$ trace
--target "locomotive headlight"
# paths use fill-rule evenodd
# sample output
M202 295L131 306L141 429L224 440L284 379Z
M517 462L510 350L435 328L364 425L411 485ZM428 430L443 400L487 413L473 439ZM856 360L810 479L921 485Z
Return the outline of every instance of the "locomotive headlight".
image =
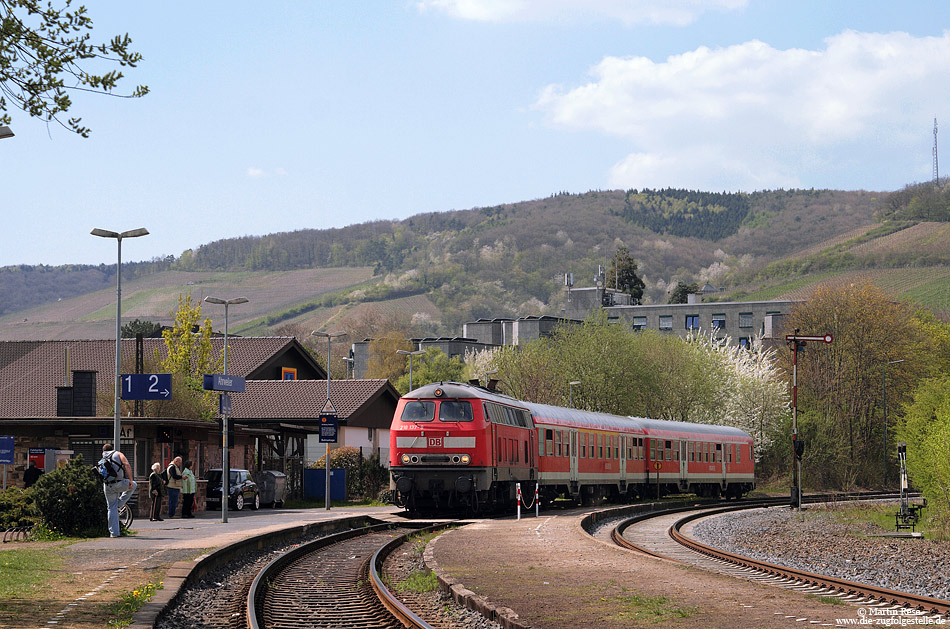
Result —
M465 465L469 464L470 462L470 456L466 454L465 454L461 456L461 463Z
M409 464L410 460L410 458L408 454L403 454L401 458L402 463L405 465Z

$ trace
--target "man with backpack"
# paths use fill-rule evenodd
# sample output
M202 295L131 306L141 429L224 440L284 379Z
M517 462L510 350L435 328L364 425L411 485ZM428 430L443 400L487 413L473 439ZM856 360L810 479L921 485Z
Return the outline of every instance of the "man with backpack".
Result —
M107 504L108 526L111 538L120 537L121 533L118 512L120 508L126 504L138 486L132 478L132 470L128 460L121 451L116 451L112 443L108 443L103 446L103 454L97 466L103 481L103 488Z

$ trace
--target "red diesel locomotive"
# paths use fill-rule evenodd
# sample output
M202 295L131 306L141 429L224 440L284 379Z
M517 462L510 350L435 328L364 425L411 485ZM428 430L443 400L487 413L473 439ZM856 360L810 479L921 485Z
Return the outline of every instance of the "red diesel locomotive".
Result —
M517 482L526 496L533 492L537 481L542 504L563 495L590 506L606 499L635 498L682 491L709 497L723 495L736 499L755 487L751 436L733 427L616 416L521 401L479 386L450 382L425 385L399 399L390 433L390 469L398 503L412 511L464 510L473 513L515 503Z

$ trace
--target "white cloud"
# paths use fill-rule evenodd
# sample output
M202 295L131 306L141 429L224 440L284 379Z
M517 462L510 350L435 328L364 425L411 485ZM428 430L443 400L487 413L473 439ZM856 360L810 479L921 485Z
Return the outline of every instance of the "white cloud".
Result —
M416 4L421 12L431 10L444 13L455 18L474 21L489 22L571 21L603 18L621 21L626 24L643 23L685 25L695 21L701 14L711 11L729 11L745 7L748 0L421 0Z
M614 166L610 174L611 185L630 187L670 185L703 186L714 189L752 188L807 185L796 173L834 168L841 160L861 161L867 152L891 151L890 160L897 160L916 143L928 141L927 130L934 116L950 102L950 31L939 37L914 37L904 33L874 34L847 31L826 39L823 50L777 49L757 40L721 49L700 48L656 62L643 57L606 57L591 70L592 82L571 89L551 84L542 90L534 106L556 127L593 130L631 140L633 152Z
M266 174L264 170L256 167L248 167L246 172L248 177L257 179L258 178L263 178Z

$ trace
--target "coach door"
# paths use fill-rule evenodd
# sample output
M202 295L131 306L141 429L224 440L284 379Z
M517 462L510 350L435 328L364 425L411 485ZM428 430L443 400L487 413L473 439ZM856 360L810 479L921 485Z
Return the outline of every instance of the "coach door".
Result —
M688 485L688 470L687 447L687 440L683 440L679 441L679 467L680 469L679 480L680 488L685 489Z
M630 437L621 435L619 438L620 442L620 462L619 460L620 485L621 489L625 491L626 487L627 473L627 451L628 453L627 444Z
M570 481L575 482L578 480L578 434L576 430L569 430L570 438L570 449L569 453Z

